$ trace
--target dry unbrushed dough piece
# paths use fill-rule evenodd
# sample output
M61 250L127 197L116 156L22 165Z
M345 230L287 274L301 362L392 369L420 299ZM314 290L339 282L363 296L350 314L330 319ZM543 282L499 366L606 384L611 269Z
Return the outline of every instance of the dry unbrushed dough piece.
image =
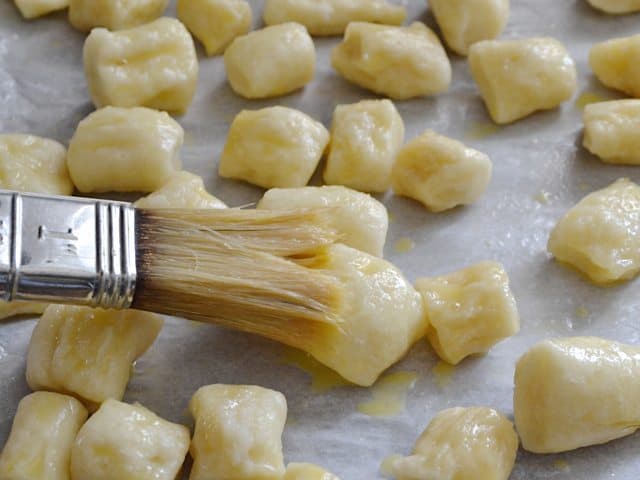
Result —
M640 34L614 39L593 45L589 55L589 63L595 75L605 86L619 90L631 96L640 98Z
M585 128L583 141L583 145L591 152L607 163L640 165L640 99L627 99L604 102L600 102L587 105L584 110L583 116Z
M93 29L85 42L83 53L85 73L90 94L93 102L97 108L109 105L121 107L143 106L182 114L187 110L195 93L198 75L198 62L192 37L181 22L172 18L161 18L150 23L127 30L112 32L102 28Z
M324 186L322 187L306 187L287 189L272 189L266 192L257 205L257 209L278 210L286 210L294 208L307 208L330 207L336 209L332 213L332 225L336 230L340 238L341 243L373 255L382 257L388 226L388 214L385 206L369 195L341 186Z
M111 399L105 401L80 430L72 448L71 459L71 475L73 480L174 480L182 465L189 447L189 429L182 425L175 424L161 418L151 411L139 404L131 405Z
M239 179L267 188L278 187L301 187L307 184L315 170L329 141L329 133L323 125L300 111L280 106L276 106L253 111L243 110L233 120L219 164L219 175L223 177Z
M189 405L189 409L195 421L195 428L190 450L194 462L189 480L209 480L213 478L241 480L281 480L285 472L282 450L282 436L287 414L286 398L279 392L256 386L214 384L200 388L193 396Z
M67 152L64 146L53 140L26 134L0 134L0 188L20 191L64 195L71 195L74 188L68 172L66 162Z
M152 21L161 16L167 6L168 0L68 0L69 6L69 21L77 30L88 31L95 27L102 27L112 30L118 30L136 27Z
M393 25L401 25L406 17L406 9L402 6L396 5L385 0L266 0L263 15L264 22L268 25L279 24L292 21L297 22L305 26L311 35L320 36L342 34L349 23L356 21Z
M551 233L548 244L548 249L559 261L570 265L583 273L597 284L602 284L631 279L640 272L640 186L627 179L620 179L606 188L592 193L584 198L561 219Z
M170 180L181 168L179 152L183 142L184 134L182 127L166 113L140 107L133 108L105 107L94 112L80 122L70 142L67 160L70 175L79 191L84 192L107 192L111 191L128 192L135 191L152 192L160 188Z
M547 37L514 40L486 40L475 43L469 50L469 62L472 75L479 88L487 108L493 120L499 124L509 123L527 116L536 111L555 108L572 96L576 88L576 67L564 46L558 40Z
M457 141L428 130L408 143L398 152L392 171L392 185L395 193L418 200L433 212L440 212L461 205L465 205L475 202L487 188L491 177L492 164L488 156Z
M640 0L587 0L590 5L606 13L613 14L622 14L640 11Z
M429 0L429 5L433 12L448 47L461 55L467 55L469 47L478 41L495 39L501 34L509 18L509 0Z
M497 411L486 407L478 407L462 408L458 407L442 411L436 415L416 442L412 455L407 457L396 459L391 463L391 469L397 480L458 479L507 480L513 468L518 448L518 437L511 422Z
M362 386L372 385L381 373L403 357L412 345L425 334L427 326L422 300L419 294L396 267L384 260L340 244L335 244L328 248L323 260L313 267L321 269L344 284L345 297L340 315L343 321L340 325L340 331L334 331L329 335L315 340L306 350L318 360L348 380Z
M28 385L34 390L48 390L71 394L82 400L92 410L107 398L122 399L130 376L132 363L150 347L159 333L163 323L162 319L154 314L132 310L117 311L58 305L52 305L47 308L34 329L28 351L26 373Z
M444 49L435 33L422 23L416 22L407 27L388 26L362 22L352 22L347 26L343 42L333 50L331 60L333 68L348 81L379 94L400 100L427 95L433 95L447 90L451 81L451 65Z
M169 181L160 188L149 195L139 199L133 204L137 208L149 209L172 208L203 209L211 208L218 209L228 208L226 204L206 191L202 178L196 175L186 171L179 171Z
M183 22L189 30L204 46L208 56L222 54L226 48L237 36L246 34L250 31L252 22L252 9L246 0L177 0L177 15L179 20Z
M14 0L14 2L24 19L32 19L69 7L69 0Z
M534 453L554 453L602 443L631 434L636 431L640 422L640 385L638 381L640 370L640 348L594 337L572 337L546 340L535 345L517 361L515 373L514 406L515 423L524 448Z
M427 338L442 360L452 364L457 364L468 355L488 352L495 344L519 331L519 317L515 299L510 289L508 275L501 264L494 262L482 262L441 277L423 278L416 280L416 289L422 294L429 326Z
M298 23L291 22L267 27L236 38L227 48L224 55L224 63L229 83L234 91L239 95L249 99L259 99L284 95L303 87L312 80L315 74L316 53L313 41L304 27Z
M37 392L26 396L19 403L10 434L0 456L0 478L4 480L69 480L69 464L72 445L78 431L88 416L88 412L81 403L72 397L51 392Z
M395 157L404 142L404 123L394 104L388 99L382 100L367 100L347 105L338 105L334 111L331 129L331 139L323 178L326 183L342 185L365 192L385 192L391 184L391 171Z
M307 463L288 463L285 475L283 480L340 480L338 477L315 465Z

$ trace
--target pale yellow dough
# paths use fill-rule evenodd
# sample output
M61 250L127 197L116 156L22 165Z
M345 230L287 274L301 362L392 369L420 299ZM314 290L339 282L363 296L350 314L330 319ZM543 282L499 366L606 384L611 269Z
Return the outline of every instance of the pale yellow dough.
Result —
M34 329L29 347L26 370L27 381L32 390L50 390L77 396L92 410L107 398L122 399L130 376L132 363L150 347L159 333L163 323L162 319L154 314L132 310L117 311L58 305L52 305L47 308Z
M285 188L305 186L313 174L329 141L329 133L323 125L300 111L280 106L275 106L253 111L243 110L233 120L219 164L219 175L228 178L240 179L265 188L280 187Z
M81 403L72 397L51 392L37 392L26 396L19 402L10 434L0 456L0 480L70 480L69 465L72 445L78 431L88 416L88 412Z
M388 214L385 206L369 195L341 186L325 186L321 187L307 187L284 189L272 189L266 192L257 205L257 209L280 210L286 210L294 208L320 208L329 207L334 209L331 213L332 226L337 230L341 243L373 255L382 257L388 228Z
M152 21L161 16L168 4L168 0L69 0L69 21L77 30L88 31L96 27L102 27L112 30L118 30L132 28Z
M640 348L594 337L574 337L545 340L533 346L518 360L515 371L514 412L516 426L524 449L536 453L555 453L607 442L634 433L640 424L640 384L638 380L640 369Z
M61 10L69 6L69 0L14 0L14 2L24 19L31 19L46 15L55 11Z
M492 164L488 156L457 141L429 130L407 143L398 153L393 166L391 178L393 190L396 194L406 196L419 201L432 212L440 212L457 206L470 204L476 201L486 189L491 178Z
M435 416L417 441L411 456L395 459L391 465L391 469L397 480L507 480L514 466L518 447L518 437L511 422L504 416L491 408L483 407L457 408L443 410Z
M71 462L71 480L175 480L189 448L189 429L182 425L175 424L161 418L151 411L139 404L131 405L110 399L103 403L98 411L90 417L78 434L72 447Z
M173 176L169 181L156 191L136 201L133 205L137 208L151 209L170 208L206 209L210 208L219 209L227 208L226 204L206 191L202 178L196 175L186 171L180 171Z
M209 56L221 54L236 37L248 33L251 28L252 20L252 10L247 0L177 0L177 15L179 20L183 22L189 30L204 46L206 51Z
M297 22L305 26L311 35L321 36L342 34L349 23L356 21L393 25L401 25L406 17L406 9L402 6L391 3L386 0L265 0L263 19L267 25L279 24L292 21Z
M307 463L288 463L285 475L283 480L340 480L338 477L315 465Z
M67 163L71 177L80 192L107 192L112 191L129 192L133 191L152 192L166 184L181 168L179 152L183 143L184 133L182 127L166 113L139 107L133 108L105 107L94 112L80 122L70 142Z
M419 294L396 267L384 260L340 244L329 246L322 262L314 266L333 276L344 285L343 310L339 312L343 321L340 325L341 329L327 337L319 338L307 349L317 360L336 371L344 378L358 385L367 386L373 384L381 373L403 357L412 345L425 334L427 326L422 300Z
M629 37L617 38L594 45L589 54L589 64L597 78L606 86L623 92L630 96L640 98L640 33Z
M567 50L558 40L548 37L512 40L487 40L478 42L472 45L469 51L469 63L472 75L479 88L486 106L493 120L499 124L506 124L527 116L536 111L555 108L572 96L576 89L577 77L575 65Z
M280 96L302 88L312 80L315 74L316 53L313 41L304 26L294 22L289 22L264 28L236 38L227 48L224 55L224 64L230 86L238 95L250 99L259 99Z
M592 103L585 107L583 115L585 128L583 140L583 146L607 163L640 165L640 99L626 99L604 102Z
M501 34L509 18L510 0L429 0L429 5L443 34L446 43L452 50L461 55L467 55L469 47L478 41L495 39Z
M323 175L324 181L328 184L344 185L354 189L366 192L385 192L391 185L391 171L395 157L404 142L404 123L394 104L389 99L382 100L365 100L355 104L339 105L335 108L331 129L331 138L326 165Z
M332 51L331 61L333 68L347 80L361 87L397 100L403 100L421 96L438 94L447 90L451 81L451 65L444 49L435 33L422 23L416 22L407 27L388 26L362 22L352 22L347 26L343 42Z
M613 14L625 14L640 11L640 0L587 0L590 5L606 13Z
M559 261L570 265L580 271L597 284L602 284L631 279L640 272L640 186L627 179L620 179L608 187L592 193L584 198L559 221L551 233L548 243L548 249Z
M74 188L66 164L67 151L63 145L53 140L26 134L0 134L0 188L25 192L43 193L61 195L70 195Z
M184 25L178 20L171 18L161 18L150 23L126 30L111 32L103 28L93 29L85 42L83 53L85 74L91 99L97 108L109 105L121 107L131 107L142 106L179 114L186 112L195 94L199 68L193 39Z
M501 264L494 262L482 262L444 276L418 279L415 288L422 294L429 326L427 338L442 360L455 365L468 355L485 353L498 342L517 333L520 326L516 302L509 286L509 280L506 272Z
M195 429L190 451L194 461L189 480L227 479L240 480L281 480L285 472L282 450L282 436L287 414L286 398L279 392L256 386L214 384L200 388L193 396L188 407L195 420Z

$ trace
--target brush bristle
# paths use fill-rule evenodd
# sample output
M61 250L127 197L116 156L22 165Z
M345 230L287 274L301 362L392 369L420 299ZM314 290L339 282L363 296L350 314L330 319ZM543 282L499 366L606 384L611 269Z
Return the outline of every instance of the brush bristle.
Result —
M322 258L324 248L336 240L336 233L329 225L330 210L302 210L287 212L227 209L220 210L142 210L137 212L137 259L138 277L133 307L220 325L261 335L302 349L321 335L327 335L339 328L339 311L342 299L342 286L334 277L298 265L287 258Z

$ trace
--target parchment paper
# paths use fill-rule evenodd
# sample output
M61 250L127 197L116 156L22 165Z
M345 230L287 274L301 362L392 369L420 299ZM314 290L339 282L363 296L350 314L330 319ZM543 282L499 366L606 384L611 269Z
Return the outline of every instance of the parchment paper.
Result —
M169 318L157 342L137 363L125 400L139 401L167 419L188 424L187 400L199 386L217 382L257 384L284 392L289 404L289 420L283 437L286 461L311 461L324 466L344 479L380 479L379 466L384 457L393 452L408 453L420 432L439 410L453 406L487 405L512 416L512 380L515 360L536 341L551 336L597 335L631 343L640 343L640 301L638 280L609 289L598 288L552 261L545 250L546 237L557 219L583 196L625 175L640 182L640 169L604 165L581 147L581 112L574 100L587 91L605 98L620 98L597 84L587 65L588 48L595 42L640 32L640 15L614 17L598 14L583 0L514 0L505 38L552 35L566 44L578 66L579 88L575 98L554 111L540 113L506 127L492 128L464 58L452 56L454 81L447 94L397 103L407 127L407 140L430 128L456 138L491 155L495 171L488 191L476 205L442 214L431 214L412 201L388 195L382 198L392 217L385 255L411 278L445 273L488 258L503 262L510 275L522 319L522 333L496 346L487 356L464 361L445 383L431 373L438 360L423 340L393 370L414 371L420 374L403 413L389 418L372 418L357 412L357 405L371 396L367 388L343 387L319 394L311 391L309 374L282 361L283 347L257 337ZM70 28L64 12L28 23L23 21L10 1L0 1L0 131L32 133L68 143L77 123L91 111L80 58L84 35ZM241 110L280 104L304 111L329 126L334 106L375 96L349 84L332 71L327 59L338 38L316 40L319 61L316 77L302 92L266 101L247 101L233 94L225 79L222 58L206 58L198 46L201 65L197 97L186 115L178 119L187 133L182 155L185 168L203 176L210 191L234 207L258 201L263 190L241 183L216 178L216 166L231 120ZM640 436L634 435L621 440L560 455L541 456L520 452L512 479L637 479L640 471ZM34 319L14 319L0 324L0 445L5 442L18 401L29 391L25 381L25 356ZM405 0L410 18L435 26L423 0ZM409 237L417 244L409 254L394 250L396 240ZM262 1L252 1L256 26L261 24ZM175 15L174 1L167 14Z

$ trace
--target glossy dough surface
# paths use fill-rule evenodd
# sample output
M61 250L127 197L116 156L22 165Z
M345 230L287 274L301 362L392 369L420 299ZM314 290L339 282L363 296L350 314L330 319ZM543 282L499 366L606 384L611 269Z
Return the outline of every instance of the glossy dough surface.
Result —
M551 233L548 243L548 249L560 262L568 264L582 272L595 283L602 284L631 279L637 275L640 270L640 186L626 179L620 179L607 187L592 193L584 198L561 218Z
M69 0L14 0L14 2L21 14L26 19L33 19L50 13L59 10L66 8L69 4Z
M161 18L150 23L127 30L112 32L102 28L95 28L86 39L83 52L85 73L90 95L97 108L109 105L123 107L143 106L176 113L184 113L188 108L195 93L199 68L193 39L184 25L178 20L171 18Z
M171 179L156 191L136 201L133 205L137 208L155 209L164 208L186 208L190 209L227 208L226 204L206 191L202 178L196 175L186 171L180 171L173 175Z
M104 27L111 30L118 30L132 28L152 21L161 16L168 4L168 0L69 0L69 21L76 28L83 31L88 31L95 27Z
M444 49L435 33L422 23L416 22L407 27L388 26L362 22L353 22L347 26L343 41L332 52L331 63L334 69L347 80L359 86L390 98L400 100L440 93L447 90L451 81L451 65Z
M285 472L282 450L282 436L287 414L286 398L279 392L256 386L214 384L200 388L193 396L188 407L195 420L195 429L190 451L194 462L189 480L209 480L213 478L241 480L281 480Z
M288 463L285 475L283 480L340 480L338 477L315 465L307 463Z
M605 86L619 90L633 97L640 97L640 34L634 36L613 39L594 45L589 54L589 63L595 75Z
M640 165L640 99L626 99L620 100L594 103L586 106L583 114L585 129L584 133L583 144L589 151L608 163Z
M537 344L524 354L516 364L514 398L514 408L515 422L524 448L535 453L554 453L607 442L634 433L640 424L640 383L638 379L640 368L640 348L594 337L575 337L546 340Z
M515 299L510 289L508 276L502 265L495 262L482 262L444 276L418 279L415 287L422 295L429 324L427 338L440 357L448 363L456 364L470 354L486 353L494 344L519 332L519 317Z
M576 89L577 75L575 65L567 50L558 40L548 37L512 40L487 40L476 43L469 49L469 62L472 75L479 88L484 101L492 119L499 124L509 123L527 116L536 111L555 108L571 97Z
M622 14L640 11L640 0L587 0L590 5L606 13L613 14Z

